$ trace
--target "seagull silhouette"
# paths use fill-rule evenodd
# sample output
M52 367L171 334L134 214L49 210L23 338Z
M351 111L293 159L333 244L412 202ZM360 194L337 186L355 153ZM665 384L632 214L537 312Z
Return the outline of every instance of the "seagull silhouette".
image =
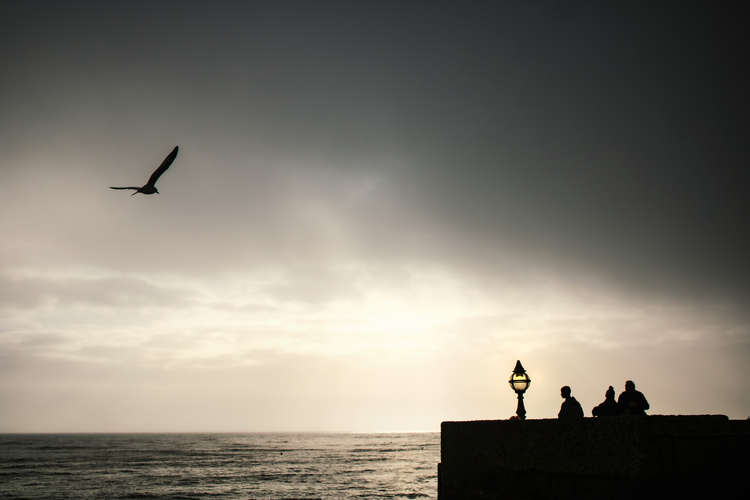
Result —
M155 185L160 176L168 169L175 159L178 153L178 146L175 146L173 150L166 157L161 164L151 175L147 183L143 186L139 187L135 186L125 187L110 187L110 189L123 190L128 188L136 191L130 195L132 196L140 192L140 193L148 195L156 193L158 194L159 192Z

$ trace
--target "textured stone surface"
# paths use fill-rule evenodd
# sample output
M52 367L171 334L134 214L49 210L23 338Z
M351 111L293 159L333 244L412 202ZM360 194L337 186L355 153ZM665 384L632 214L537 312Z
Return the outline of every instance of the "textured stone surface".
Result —
M631 498L656 493L691 498L720 493L726 498L743 498L747 490L742 483L747 451L750 447L750 421L731 421L720 415L700 416L669 416L589 418L576 422L563 422L556 420L445 422L441 425L441 463L439 467L439 496L441 500L452 498Z

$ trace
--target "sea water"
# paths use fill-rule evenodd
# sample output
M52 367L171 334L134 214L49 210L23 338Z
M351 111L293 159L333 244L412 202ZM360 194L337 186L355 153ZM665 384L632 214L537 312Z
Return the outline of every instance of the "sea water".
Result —
M440 433L376 434L294 434L252 433L248 434L70 434L0 435L0 498L269 498L278 499L306 498L435 498L437 494L437 465L440 455Z

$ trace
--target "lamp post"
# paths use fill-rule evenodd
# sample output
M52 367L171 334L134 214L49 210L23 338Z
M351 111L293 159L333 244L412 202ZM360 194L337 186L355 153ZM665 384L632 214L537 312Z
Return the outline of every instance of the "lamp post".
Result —
M518 404L516 412L517 415L520 420L525 420L526 412L523 401L523 394L528 388L530 386L531 380L524 369L519 359L518 360L512 373L509 382L512 389L516 392L518 399Z

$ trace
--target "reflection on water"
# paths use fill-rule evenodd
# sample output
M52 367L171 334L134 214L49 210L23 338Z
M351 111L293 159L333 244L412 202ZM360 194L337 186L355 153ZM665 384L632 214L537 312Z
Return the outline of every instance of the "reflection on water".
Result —
M440 453L440 433L418 433L414 434L188 434L0 435L0 496L17 496L27 498L232 498L435 498L437 493L436 469Z

